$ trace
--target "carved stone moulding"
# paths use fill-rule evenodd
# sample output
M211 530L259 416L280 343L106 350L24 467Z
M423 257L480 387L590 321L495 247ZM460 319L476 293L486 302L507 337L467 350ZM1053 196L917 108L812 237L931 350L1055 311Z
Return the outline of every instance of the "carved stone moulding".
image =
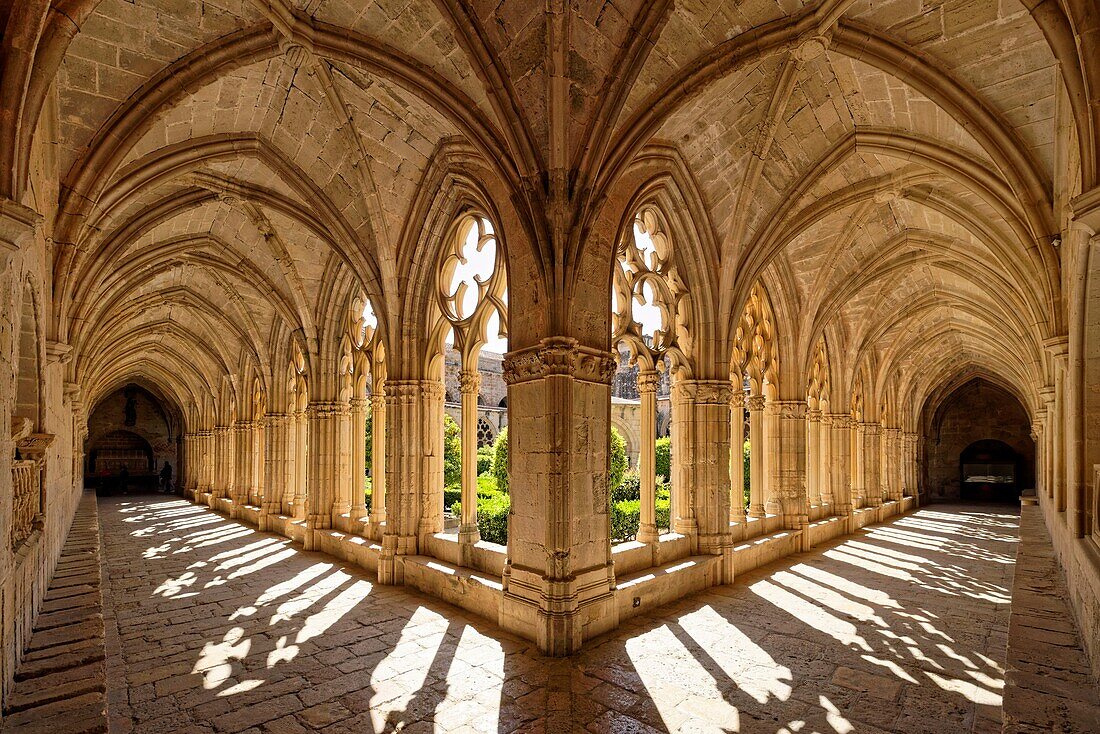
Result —
M46 451L53 442L55 437L54 434L44 433L31 433L17 440L16 447L20 455L25 459L30 459L40 463L44 460Z
M733 394L732 383L726 380L677 380L673 386L673 391L677 398L699 404L729 405Z
M503 374L506 384L516 384L552 376L569 376L579 381L603 384L611 384L617 363L615 357L609 352L580 345L575 338L564 337L552 337L543 340L535 346L509 353L505 356Z

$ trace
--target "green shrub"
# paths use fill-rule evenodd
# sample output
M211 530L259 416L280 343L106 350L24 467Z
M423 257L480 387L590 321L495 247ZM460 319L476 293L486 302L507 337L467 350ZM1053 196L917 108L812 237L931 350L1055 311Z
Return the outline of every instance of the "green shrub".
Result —
M509 489L508 452L508 428L504 427L498 434L492 447L492 461L491 472L496 481L496 487L501 492L507 493Z
M610 534L613 542L621 542L631 540L635 538L639 529L640 521L640 500L623 500L612 504L610 516Z
M611 427L610 440L610 454L608 484L609 495L618 488L622 481L628 465L625 440L615 427Z
M487 445L478 448L477 453L477 473L479 477L486 474L491 471L493 454L493 445Z
M743 446L743 487L744 507L748 508L750 501L750 442L746 440Z
M460 428L453 418L445 414L444 419L444 485L449 486L461 482L461 449Z
M508 517L510 510L510 496L499 492L495 497L480 499L478 505L477 519L481 540L506 546L508 537ZM456 515L461 515L461 502L455 502L452 506L452 512Z
M477 485L477 493L478 497L494 497L503 493L498 490L496 479L490 474L478 476Z
M655 470L657 475L667 481L671 478L671 437L663 437L656 440L656 453Z
M363 488L365 499L365 505L368 512L372 509L372 479L369 477L364 477L363 484Z
M612 503L619 502L626 500L640 500L640 478L637 472L631 470L626 473L618 487L612 489L610 495Z
M365 465L373 472L373 444L372 440L373 428L373 419L371 405L368 400L366 411L365 434L364 433L365 449Z
M655 523L659 529L671 529L671 524L670 519L671 509L670 488L668 484L659 481L656 489L655 512Z
M444 510L451 510L457 514L457 511L451 509L461 501L461 484L454 484L444 488L443 495L443 502Z

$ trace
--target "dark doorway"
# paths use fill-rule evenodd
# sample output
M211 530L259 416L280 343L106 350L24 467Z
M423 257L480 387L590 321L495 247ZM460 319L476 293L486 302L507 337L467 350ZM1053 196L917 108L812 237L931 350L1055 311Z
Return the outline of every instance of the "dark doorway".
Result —
M972 501L988 501L1014 503L1018 501L1021 488L1019 484L1020 468L1020 458L1012 448L1002 441L987 439L977 441L969 445L960 455L959 462L961 499Z

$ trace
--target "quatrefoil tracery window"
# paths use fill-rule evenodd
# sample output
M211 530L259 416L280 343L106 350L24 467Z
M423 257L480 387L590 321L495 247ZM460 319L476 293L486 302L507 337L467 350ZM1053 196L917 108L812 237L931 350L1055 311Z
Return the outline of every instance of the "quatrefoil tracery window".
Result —
M504 259L499 256L497 239L491 222L483 216L476 214L466 214L456 223L449 238L437 276L436 302L443 319L450 328L454 348L461 354L463 368L470 366L476 369L476 361L482 347L491 339L502 340L507 339L507 277Z
M674 369L686 368L688 364L686 355L691 353L692 323L691 298L685 283L678 271L672 242L655 208L645 208L638 212L632 229L619 245L612 289L612 344L624 343L642 369L655 369L657 361L665 357Z

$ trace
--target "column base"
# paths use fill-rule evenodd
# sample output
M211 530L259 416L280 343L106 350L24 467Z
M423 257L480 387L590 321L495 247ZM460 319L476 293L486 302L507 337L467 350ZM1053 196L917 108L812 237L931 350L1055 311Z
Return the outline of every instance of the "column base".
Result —
M647 544L654 544L659 542L659 532L655 524L651 523L643 523L640 526L636 539L639 542Z
M536 642L541 653L550 656L567 656L579 650L584 641L614 629L618 624L618 611L612 586L613 574L610 565L591 568L577 573L569 580L551 579L534 570L508 565L504 569L505 586L499 624L505 629Z
M750 505L747 516L752 519L761 519L767 516L763 504L756 504L754 505Z
M417 541L416 536L401 536L394 534L384 534L382 538L382 549L379 557L378 570L378 583L384 585L403 585L403 577L404 565L400 556L413 554L417 553Z

